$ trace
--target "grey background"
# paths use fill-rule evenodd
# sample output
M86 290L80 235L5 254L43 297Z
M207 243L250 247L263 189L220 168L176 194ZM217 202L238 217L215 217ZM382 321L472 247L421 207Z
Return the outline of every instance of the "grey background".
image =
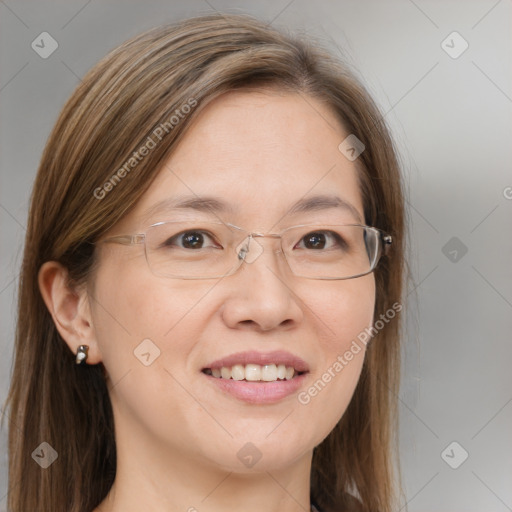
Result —
M450 1L404 0L384 1L296 1L232 2L216 0L181 3L162 1L28 1L0 0L0 182L1 265L0 288L0 404L5 400L10 372L15 316L16 290L29 195L43 147L61 108L85 72L118 43L154 25L214 11L251 13L278 27L305 29L359 70L390 124L402 156L408 192L413 283L409 287L400 410L400 452L408 509L412 512L435 511L500 512L512 509L512 346L510 338L512 323L512 187L511 156L512 115L511 0ZM50 32L60 46L49 58L43 59L31 49L31 43L42 31ZM0 511L5 509L7 487L6 428L0 432ZM440 43L455 30L469 43L469 48L455 60L444 51ZM470 456L458 469L452 469L440 455L455 440ZM447 460L458 462L462 448L456 447ZM452 38L446 42L455 50L462 47Z

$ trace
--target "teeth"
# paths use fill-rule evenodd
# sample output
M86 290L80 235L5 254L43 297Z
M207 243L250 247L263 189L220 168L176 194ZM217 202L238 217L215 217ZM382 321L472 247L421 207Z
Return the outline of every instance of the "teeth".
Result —
M244 366L240 365L234 365L231 369L231 378L234 380L243 380L245 377L245 370Z
M245 379L248 381L257 381L261 380L262 372L262 368L260 365L252 364L247 364L245 367Z
M238 364L231 367L227 367L207 369L206 373L211 375L216 378L231 379L236 380L257 381L270 382L280 380L289 380L293 378L296 373L294 367L290 366L271 364L266 365L250 364L242 365Z
M269 364L271 365L266 365L262 367L261 368L261 380L266 381L273 381L277 380L278 376L277 368L275 364Z

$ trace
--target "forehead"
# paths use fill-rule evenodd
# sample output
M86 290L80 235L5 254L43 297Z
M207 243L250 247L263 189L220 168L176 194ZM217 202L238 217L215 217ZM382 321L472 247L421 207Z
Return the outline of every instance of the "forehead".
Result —
M212 101L201 113L185 135L131 214L141 223L162 220L153 216L170 212L179 197L189 199L198 206L201 198L213 196L225 203L224 213L234 216L225 220L255 222L262 228L273 226L278 219L295 207L295 216L316 209L296 207L301 200L303 204L313 196L328 196L349 206L345 210L347 220L352 205L352 219L361 221L364 217L356 165L344 157L337 148L347 134L333 112L315 98L301 94L282 93L275 91L239 91L227 93ZM360 219L355 218L358 212Z

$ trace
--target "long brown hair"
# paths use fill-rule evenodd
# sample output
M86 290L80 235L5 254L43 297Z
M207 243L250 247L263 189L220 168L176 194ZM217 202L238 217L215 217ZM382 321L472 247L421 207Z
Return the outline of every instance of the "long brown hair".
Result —
M73 355L57 331L38 288L38 271L44 262L54 260L67 267L72 284L85 283L96 259L93 243L136 204L191 123L209 101L230 90L247 87L271 87L318 98L338 116L347 133L360 139L366 148L358 159L366 223L390 233L395 240L375 271L376 289L375 319L401 301L404 264L404 210L401 178L394 147L380 112L353 73L317 45L269 27L246 15L209 15L146 31L115 49L88 72L63 109L44 150L32 193L18 296L18 311L13 376L7 402L9 409L9 511L91 512L105 497L115 478L116 452L111 405L102 365L75 366ZM365 512L390 512L401 492L397 451L399 370L400 366L400 321L388 321L368 346L361 375L348 409L334 430L314 449L310 492L320 507L348 510L350 494L357 496ZM164 138L134 167L114 175L161 125L168 127ZM31 453L45 440L58 452L58 461L43 471L32 459ZM168 122L178 112L188 111L175 126Z

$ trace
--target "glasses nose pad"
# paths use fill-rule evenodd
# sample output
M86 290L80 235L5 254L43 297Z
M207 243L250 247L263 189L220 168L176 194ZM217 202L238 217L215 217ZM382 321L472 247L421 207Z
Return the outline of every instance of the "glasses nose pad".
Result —
M250 234L236 247L236 250L239 260L243 260L247 263L252 263L263 253L263 249L262 245L257 242Z

